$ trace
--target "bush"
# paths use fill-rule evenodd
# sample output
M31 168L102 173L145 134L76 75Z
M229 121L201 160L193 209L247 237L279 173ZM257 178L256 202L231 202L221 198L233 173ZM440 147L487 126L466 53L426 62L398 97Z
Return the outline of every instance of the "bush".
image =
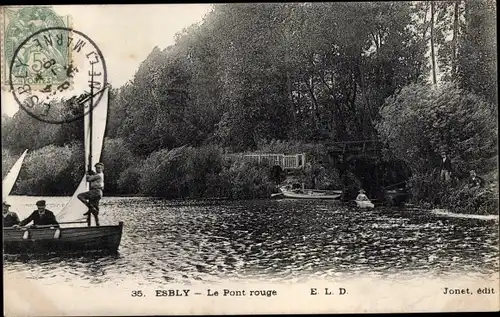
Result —
M249 162L241 158L234 158L229 167L223 170L222 174L222 178L229 187L227 190L229 198L236 199L264 198L269 196L275 190L275 185L273 181L269 176L268 167L260 165L256 162Z
M490 105L476 95L460 89L451 84L441 86L437 88L431 86L414 84L403 88L400 93L387 99L380 111L381 118L376 127L380 136L387 144L392 155L406 161L415 173L425 173L439 164L441 150L445 149L460 174L466 175L470 169L476 169L480 174L486 173L497 167L492 164L491 158L497 154L497 120Z
M412 202L423 206L429 208L440 206L443 202L442 198L445 196L450 194L451 190L451 185L440 181L438 171L434 169L434 171L429 172L412 176L408 182L408 188L411 193L411 200Z
M79 144L71 144L61 147L50 145L28 153L23 165L19 178L19 182L16 192L18 194L37 195L72 195L83 175L83 155L77 158L81 152Z
M123 194L140 194L140 185L141 173L143 161L140 161L133 165L130 166L121 173L117 181L117 188L116 193Z
M222 149L214 146L204 146L206 147L194 148L190 148L184 164L185 183L190 197L222 197L218 195L224 195L225 190L222 186L223 181L220 175L223 169L223 156Z
M15 163L17 159L16 159L15 155L13 155L11 151L7 149L3 148L2 149L2 179L3 179Z
M469 188L467 181L461 181L455 180L449 183L445 183L440 180L437 171L429 172L428 173L412 177L409 182L409 187L412 193L412 201L426 208L434 208L439 207L446 208L453 212L475 214L498 214L498 182L487 182L484 188Z
M141 176L139 181L141 193L147 195L161 197L173 198L182 197L183 187L184 187L183 166L184 162L187 158L188 148L182 147L184 148L176 148L171 150L165 149L154 152L147 157L142 165Z
M139 181L141 194L172 198L179 198L224 197L238 199L268 197L275 186L269 176L268 168L251 162L247 162L241 158L226 159L220 148L211 146L198 148L184 147L171 150L161 150L150 155L140 167L141 171ZM133 182L137 168L129 170L123 174L120 183Z
M129 145L123 140L119 138L115 139L106 138L104 142L103 152L100 160L105 164L105 191L111 193L118 192L118 185L121 174L128 170L129 167L136 163L138 159L132 152Z

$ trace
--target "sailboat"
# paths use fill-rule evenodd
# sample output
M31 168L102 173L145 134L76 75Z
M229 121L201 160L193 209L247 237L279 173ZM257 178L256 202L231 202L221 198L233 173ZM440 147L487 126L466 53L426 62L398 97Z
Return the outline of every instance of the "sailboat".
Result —
M25 150L11 168L2 181L2 201L6 201L6 200L13 188L20 172L22 165L28 150Z
M115 225L86 226L86 221L83 221L83 213L87 211L87 207L77 199L77 195L89 189L85 174L72 197L56 216L60 226L59 228L51 226L38 226L34 228L4 228L4 253L53 253L107 252L116 253L120 244L123 228L123 221ZM109 87L105 88L94 95L91 90L90 98L85 103L84 130L85 164L90 168L100 160L103 145L108 109ZM98 100L100 94L103 94L100 103L93 107L94 99Z

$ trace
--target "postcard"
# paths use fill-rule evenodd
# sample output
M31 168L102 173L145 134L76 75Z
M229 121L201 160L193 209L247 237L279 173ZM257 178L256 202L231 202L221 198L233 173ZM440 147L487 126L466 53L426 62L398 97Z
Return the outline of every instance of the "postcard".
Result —
M7 6L1 7L2 189L5 316L78 316L437 312L496 311L500 309L498 183L498 119L496 23L496 2L488 0L460 1L373 2Z

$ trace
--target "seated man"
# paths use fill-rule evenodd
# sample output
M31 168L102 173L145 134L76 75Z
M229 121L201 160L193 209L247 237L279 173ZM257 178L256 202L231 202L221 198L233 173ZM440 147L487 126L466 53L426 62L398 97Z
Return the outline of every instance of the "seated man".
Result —
M368 197L366 195L364 190L360 188L359 193L356 199L358 201L370 201Z
M474 188L474 187L483 188L485 182L484 179L478 176L477 175L474 169L470 171L469 183L469 187Z
M19 223L19 226L24 226L32 221L35 226L51 225L55 227L60 227L55 217L54 213L47 209L45 209L47 203L43 200L41 200L36 203L37 208L30 216Z
M15 225L18 225L20 222L18 215L14 212L9 211L9 208L11 205L5 202L3 202L3 227L11 227Z

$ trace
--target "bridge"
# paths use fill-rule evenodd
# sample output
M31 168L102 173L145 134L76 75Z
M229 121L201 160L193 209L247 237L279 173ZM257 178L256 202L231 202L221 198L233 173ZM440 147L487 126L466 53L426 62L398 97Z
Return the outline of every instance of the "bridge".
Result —
M270 166L279 166L284 170L295 170L305 168L307 161L306 153L290 154L264 153L249 153L247 154L241 153L239 154L231 154L231 156L240 156L250 161L255 161L261 164L266 164ZM342 156L344 160L349 156L364 154L371 156L378 155L382 147L382 143L377 140L361 140L357 141L330 142L324 143L328 153L332 156L337 157Z
M270 166L280 166L284 170L290 170L301 169L305 167L306 161L306 153L293 154L289 154L263 153L249 153L247 154L241 153L239 154L230 154L230 156L238 156L243 158L249 161L253 161Z

